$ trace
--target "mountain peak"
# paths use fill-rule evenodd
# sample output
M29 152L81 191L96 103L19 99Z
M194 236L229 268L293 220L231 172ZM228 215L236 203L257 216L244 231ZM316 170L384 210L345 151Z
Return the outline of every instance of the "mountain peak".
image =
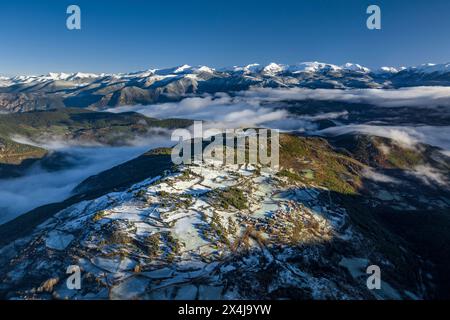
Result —
M186 64L183 65L178 67L174 70L174 73L180 73L184 72L189 69L191 69L191 66Z
M47 76L47 78L51 79L52 80L65 80L71 76L71 74L62 72L49 72Z
M289 71L294 72L292 73L307 72L317 72L323 70L331 70L336 71L342 69L336 65L324 63L316 61L312 61L314 62L304 62L298 63L294 65L289 66Z
M348 63L350 62L346 63L341 67L344 69L352 71L367 73L370 72L370 69L366 67L362 66L358 64Z
M378 73L390 73L392 74L397 73L401 70L403 70L400 68L398 69L394 67L384 66L375 71Z
M432 73L436 72L441 73L445 73L450 72L450 63L434 64L436 63L427 63L414 67L408 69L413 70L426 73Z
M197 72L210 73L214 73L215 69L213 68L211 68L207 66L201 66L197 68L196 71Z
M282 65L272 62L263 68L263 72L267 74L277 74L283 72L285 69L286 68Z

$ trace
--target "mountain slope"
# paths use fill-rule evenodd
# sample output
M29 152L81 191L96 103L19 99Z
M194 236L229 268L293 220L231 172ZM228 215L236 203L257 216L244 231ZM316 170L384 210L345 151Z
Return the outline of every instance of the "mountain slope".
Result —
M123 146L133 144L136 139L152 138L168 134L166 130L189 126L192 121L180 119L170 119L160 120L146 117L140 114L130 112L117 114L102 112L96 112L80 109L65 108L60 109L9 114L0 114L0 177L8 177L17 176L36 161L40 159L45 162L47 167L52 167L51 163L61 161L58 156L45 150L45 145L51 148L51 144L96 145Z
M6 114L0 115L0 135L4 137L19 136L33 140L38 140L41 138L50 137L67 141L74 140L78 140L82 143L96 143L112 145L117 145L124 144L127 139L132 139L139 135L145 135L153 128L173 129L190 125L191 121L179 119L168 119L160 120L146 117L140 114L131 112L118 114L103 112L95 112L81 109L66 108L46 111L40 111L12 114Z
M48 153L42 148L23 144L4 138L0 136L0 173L2 169L1 164L11 164L16 165L21 164L24 160L31 159L38 159L43 157Z
M256 64L241 67L225 68L218 70L205 66L193 67L185 65L161 70L155 69L145 71L122 74L85 74L81 73L67 74L50 73L44 76L24 76L8 78L3 77L0 83L0 111L17 112L67 107L87 108L97 110L101 110L116 106L157 103L171 101L176 101L193 94L239 91L246 90L252 87L271 87L281 88L292 87L344 89L351 88L397 88L413 86L450 86L450 70L447 64L436 65L430 64L408 68L399 68L385 67L373 71L358 64L348 63L341 66L316 62L305 62L293 65L285 65L273 63L263 66Z
M438 258L449 258L448 252L428 253L424 247L417 247L413 236L395 226L400 220L415 228L417 216L432 212L436 215L449 208L450 195L425 184L418 185L425 199L417 198L417 192L401 187L392 180L380 180L366 174L367 169L378 170L363 163L370 163L369 158L353 159L324 138L309 138L283 134L281 138L280 155L282 170L278 174L264 167L248 165L220 167L189 165L161 175L150 171L147 178L128 188L110 192L96 198L70 203L54 215L49 215L26 236L0 249L2 282L0 293L5 298L108 299L221 299L350 299L407 299L439 297L447 286L442 271L429 262L446 264ZM123 170L123 177L143 160L127 163L87 180L79 187L92 193L104 185L114 188L108 178ZM78 291L69 290L65 287L66 267L74 263L82 268L82 289ZM373 263L382 267L382 290L367 290L365 268ZM428 231L426 241L435 245L434 234ZM403 212L410 212L415 218L410 220ZM423 279L422 274L430 274L431 278ZM407 197L416 197L416 203ZM410 206L401 210L400 205ZM427 222L427 229L434 225ZM352 151L350 143L345 146Z

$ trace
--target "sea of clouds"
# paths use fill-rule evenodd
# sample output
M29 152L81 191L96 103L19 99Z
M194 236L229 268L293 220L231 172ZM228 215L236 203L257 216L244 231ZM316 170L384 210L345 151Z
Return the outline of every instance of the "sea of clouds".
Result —
M112 112L136 111L150 117L161 118L181 118L205 121L203 128L236 128L260 126L279 129L283 131L296 131L314 135L337 135L358 132L391 138L405 146L413 148L418 143L422 142L442 148L444 153L450 156L450 126L426 126L414 124L404 126L369 123L342 124L319 131L314 121L326 119L334 120L337 124L348 116L348 111L324 112L319 111L315 114L301 115L293 115L283 102L290 100L317 100L369 104L381 107L450 107L450 87L414 87L391 90L377 89L352 89L346 90L297 88L285 89L259 88L231 94L219 93L186 98L178 102L174 102L150 105L140 105L119 107L106 110ZM54 152L63 152L77 159L77 164L64 170L49 172L38 165L29 169L23 177L5 180L0 180L0 223L3 223L35 207L67 198L74 187L88 177L138 156L149 149L164 146L170 146L174 144L170 139L170 131L163 136L159 135L152 139L147 138L135 141L129 147L108 147L100 145L87 146L69 141L57 141L42 143L43 147ZM439 179L430 168L421 168L421 174L430 181Z
M450 151L450 126L425 126L413 124L407 126L387 125L377 125L373 123L358 123L338 126L319 131L314 121L326 119L337 120L348 117L348 111L319 113L312 115L295 115L289 112L289 107L281 108L276 104L291 100L313 100L334 101L369 104L381 107L447 107L450 114L450 87L414 87L397 89L350 89L346 90L334 89L318 89L296 88L285 89L259 88L230 94L224 93L208 94L198 97L188 97L178 102L174 102L150 105L125 106L109 109L110 112L136 111L150 117L161 118L182 118L207 121L206 127L223 128L230 128L260 126L279 129L283 131L296 131L320 135L338 135L353 132L357 132L376 135L390 138L411 147L419 142L430 144L442 148L444 153Z
M132 146L114 147L98 145L77 145L76 141L67 141L55 140L39 144L42 147L53 152L64 153L70 164L65 170L50 171L37 164L28 169L22 177L0 180L0 225L36 207L46 204L61 201L70 196L72 190L81 182L89 177L134 158L153 148L172 145L169 135L160 135L137 140ZM21 142L29 142L24 139L17 139Z

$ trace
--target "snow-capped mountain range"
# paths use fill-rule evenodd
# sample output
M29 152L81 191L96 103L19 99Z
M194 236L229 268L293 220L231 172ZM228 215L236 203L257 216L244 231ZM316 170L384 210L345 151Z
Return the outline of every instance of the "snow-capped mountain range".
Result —
M185 65L164 69L152 69L130 73L102 74L77 72L73 73L51 73L39 76L26 76L0 77L0 110L13 112L60 107L80 107L100 110L121 105L146 104L179 100L188 95L221 92L229 92L245 90L255 87L287 88L292 87L346 89L349 88L394 88L414 86L450 86L450 64L424 64L419 66L405 68L383 67L375 70L353 63L347 63L341 66L318 62L304 62L291 65L272 63L267 65L253 64L217 69L206 66L194 66Z
M303 62L291 65L281 64L273 62L267 65L262 65L255 63L244 66L236 66L217 69L206 66L198 66L194 67L186 64L172 68L160 69L150 69L142 71L127 73L91 73L77 72L73 73L57 72L51 72L46 75L25 75L10 77L4 76L0 76L0 81L3 81L1 86L7 86L12 84L23 83L38 81L58 80L69 81L98 78L112 77L117 78L140 78L155 75L159 75L163 76L172 75L208 73L235 73L256 74L277 75L285 73L293 73L291 74L325 72L329 71L340 72L350 71L371 74L398 73L402 71L417 72L426 74L433 73L446 73L450 72L450 63L442 64L427 63L418 66L408 67L400 67L384 66L374 70L356 63L346 63L340 66L332 64L319 62Z

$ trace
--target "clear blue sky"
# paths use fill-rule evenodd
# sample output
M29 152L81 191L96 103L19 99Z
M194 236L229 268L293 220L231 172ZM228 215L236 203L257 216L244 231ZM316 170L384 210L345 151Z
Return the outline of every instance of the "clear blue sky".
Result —
M272 62L289 63L315 60L339 64L350 61L372 67L384 65L413 65L428 62L450 62L450 0L442 0L263 0L150 0L146 1L54 0L13 0L0 2L0 74L39 74L51 71L122 72L179 65L186 63L192 65L204 64L216 67ZM366 9L369 4L379 4L382 10L382 31L371 31L366 28ZM69 4L78 4L82 11L82 31L70 31L66 29L66 9Z

